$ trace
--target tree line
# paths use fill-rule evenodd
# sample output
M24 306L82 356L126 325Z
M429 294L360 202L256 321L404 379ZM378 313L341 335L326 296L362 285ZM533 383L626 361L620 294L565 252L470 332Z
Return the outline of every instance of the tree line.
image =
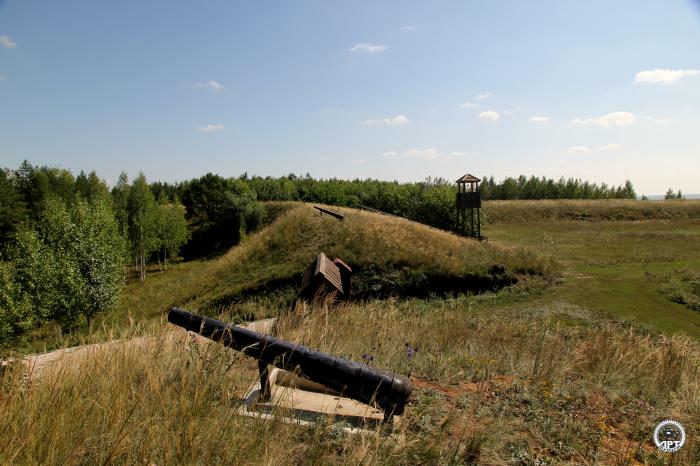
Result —
M221 179L215 183L205 177L198 180L172 184L159 182L152 185L153 192L164 193L169 197L187 200L186 205L197 204L188 198L188 191L192 192L194 185L202 184L207 192L217 192L219 183L235 186L261 201L298 201L350 207L364 205L446 230L455 231L455 209L456 183L442 178L428 178L421 182L403 183L370 179L359 180L317 179L309 175L301 176L292 174L280 177L263 177L244 174L236 178ZM508 177L498 182L491 177L483 177L480 185L481 197L485 200L550 199L633 199L637 196L630 180L619 186L610 186L573 178L556 180L544 177Z
M67 330L89 323L94 316L117 306L120 292L129 276L144 281L149 265L157 265L161 271L167 270L169 262L186 252L189 258L213 254L232 246L262 223L265 209L256 201L254 191L242 181L224 178L211 174L175 185L160 183L149 184L142 172L131 181L123 172L112 189L94 172L75 175L65 169L33 165L26 161L16 169L0 169L0 339L18 335L49 321Z
M482 199L489 200L512 200L525 199L529 200L550 199L636 199L636 193L631 181L627 180L624 184L617 186L609 186L605 183L598 184L579 179L572 178L555 180L551 178L531 176L527 178L521 175L517 178L508 177L499 182L494 181L493 176L483 178L480 187Z
M367 179L363 180L315 179L309 175L299 176L292 174L281 177L249 177L245 174L238 178L247 182L256 192L259 200L290 200L312 202L322 202L333 205L351 205L359 203L376 204L395 204L399 198L407 198L419 196L427 190L445 190L452 194L452 201L456 192L455 182L440 178L428 178L424 181L404 183ZM530 176L529 178L522 175L516 178L507 177L501 181L495 181L493 176L484 176L480 184L481 199L486 200L551 199L636 199L636 192L630 180L618 186L609 186L605 183L598 184L579 179L569 178L561 178L557 180L551 178ZM380 209L378 205L371 206Z
M678 199L682 199L684 198L682 193L681 190L678 190L677 193L672 190L674 189L670 188L669 188L667 192L665 193L664 198L666 200Z
M82 321L89 322L97 313L115 306L124 278L123 262L127 252L127 243L120 233L113 211L110 193L105 183L94 173L86 174L82 172L76 177L64 169L34 166L25 161L17 170L0 170L0 338L17 335L46 322L57 322L61 327L70 329Z
M456 182L440 178L428 178L421 182L402 183L367 179L363 180L315 179L308 175L304 176L291 175L282 177L241 176L255 191L259 200L286 200L323 203L331 205L348 206L364 205L446 230L455 231L455 214ZM493 176L484 176L480 185L481 198L485 200L550 199L636 199L636 193L630 180L619 186L609 186L604 183L598 184L574 178L556 180L543 177L509 177L497 182Z

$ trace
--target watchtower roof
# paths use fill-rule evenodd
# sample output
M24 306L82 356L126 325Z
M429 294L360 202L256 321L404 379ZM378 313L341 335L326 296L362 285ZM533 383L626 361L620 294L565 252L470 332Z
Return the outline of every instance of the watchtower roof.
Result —
M468 173L467 173L457 180L455 181L458 183L467 183L480 182L481 180Z

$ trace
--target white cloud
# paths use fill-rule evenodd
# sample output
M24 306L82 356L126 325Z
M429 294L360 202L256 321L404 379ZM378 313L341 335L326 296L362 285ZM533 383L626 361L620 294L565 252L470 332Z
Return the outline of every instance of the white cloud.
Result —
M680 79L688 76L692 76L700 74L700 70L695 69L681 70L661 69L657 69L638 72L635 77L634 82L637 83L659 83L669 85Z
M396 115L398 116L384 118L370 119L364 120L359 123L362 125L381 125L398 126L405 125L409 123L409 121L407 117L403 115Z
M622 149L622 145L618 144L607 144L602 146L598 149L601 151L617 151Z
M545 124L550 122L550 118L549 117L541 116L537 116L529 118L529 122L536 124Z
M590 153L591 149L587 146L573 146L568 149L569 154L581 154Z
M569 122L573 126L588 126L594 124L601 127L622 126L626 126L634 124L636 120L636 116L629 112L614 112L595 118L588 118L584 119L576 117Z
M220 124L209 124L209 125L197 127L196 130L202 133L207 133L219 131L224 129L224 126Z
M7 35L4 35L0 36L0 45L10 49L14 49L16 47L16 43Z
M383 52L387 49L387 46L383 44L359 43L352 46L349 50L352 52L380 53Z
M460 106L460 107L465 109L478 107L479 104L467 101Z
M604 127L617 126L626 126L634 124L636 120L636 116L629 112L614 112L602 116L596 119L596 125Z
M1 73L0 75L0 81L6 80L5 79L5 78Z
M381 156L388 159L416 159L433 160L450 157L472 157L476 154L474 153L459 151L454 151L446 153L442 153L434 148L426 148L422 149L416 148L413 148L400 152L393 150L382 153Z
M488 111L481 112L478 116L479 119L485 121L493 122L497 122L500 118L500 114L498 112L491 110L486 110Z
M221 92L225 87L223 84L217 81L213 80L208 80L210 81L202 82L198 82L193 85L196 88L208 88L214 91L215 92Z
M477 100L484 100L489 98L493 96L494 95L490 92L484 92L479 94L474 98Z
M401 27L400 26L399 30L405 32L414 32L418 30L419 29L417 26L407 25L406 25Z

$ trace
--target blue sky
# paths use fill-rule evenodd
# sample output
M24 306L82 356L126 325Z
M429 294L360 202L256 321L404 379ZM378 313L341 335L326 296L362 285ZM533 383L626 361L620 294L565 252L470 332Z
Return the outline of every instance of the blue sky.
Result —
M120 171L144 171L150 180L183 180L211 171L222 175L307 173L320 177L420 180L429 175L456 178L466 172L502 177L523 174L576 177L617 185L631 178L639 193L658 194L671 188L700 193L700 3L690 0L526 1L276 1L254 2L214 1L75 1L0 0L0 166L17 167L22 160L79 170L94 170L113 182Z

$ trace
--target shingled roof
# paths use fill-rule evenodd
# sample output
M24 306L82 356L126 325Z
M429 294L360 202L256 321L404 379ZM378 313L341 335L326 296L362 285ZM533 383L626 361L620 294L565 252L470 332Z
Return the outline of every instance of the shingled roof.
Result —
M459 183L463 183L480 182L481 180L468 173L461 177L455 182Z

